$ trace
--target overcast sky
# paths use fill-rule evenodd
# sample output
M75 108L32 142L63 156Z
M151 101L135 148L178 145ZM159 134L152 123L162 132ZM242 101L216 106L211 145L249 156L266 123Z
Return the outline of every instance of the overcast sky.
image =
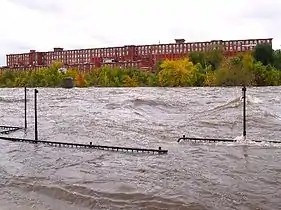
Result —
M174 42L174 38L184 38L188 41L207 41L215 39L273 38L273 48L281 48L281 0L269 0L265 1L257 0L191 0L69 0L0 0L0 15L2 27L0 31L0 65L6 65L5 55L11 53L26 52L33 48L39 51L48 51L55 47L64 47L65 49L116 46L130 44L149 44Z

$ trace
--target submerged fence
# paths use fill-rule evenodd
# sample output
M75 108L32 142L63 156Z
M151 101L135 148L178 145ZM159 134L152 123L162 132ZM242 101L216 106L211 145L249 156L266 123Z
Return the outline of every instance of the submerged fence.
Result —
M168 153L168 150L164 150L160 147L157 149L135 148L129 147L115 146L95 145L90 142L87 144L76 143L68 142L46 141L39 140L38 137L38 127L37 106L37 97L38 91L36 88L34 91L34 122L35 126L34 131L34 139L27 139L11 137L6 137L0 136L0 139L3 140L15 142L25 142L35 144L41 143L42 144L54 146L65 147L86 148L103 150L133 152L141 153L166 154ZM10 126L0 125L0 134L8 134L12 132L14 132L18 130L23 129L23 127ZM24 89L25 94L24 101L24 115L25 119L24 121L24 129L27 129L27 88Z
M192 137L188 137L185 135L184 135L176 140L179 142L183 140L189 141L200 142L237 142L237 140L233 139L221 138L223 139L217 138L202 138ZM243 108L243 116L242 120L243 128L242 134L244 139L246 139L246 90L247 90L245 86L243 86L242 89ZM265 142L272 143L281 143L281 141L267 141ZM265 141L257 140L251 140L254 142L260 143Z
M148 153L167 154L169 150L164 150L160 147L157 149L135 148L118 146L113 146L95 145L90 142L87 144L83 144L67 142L47 141L43 141L38 139L38 128L37 105L37 100L38 90L34 88L34 139L25 139L12 137L8 137L0 136L0 139L15 142L25 142L35 144L41 143L42 144L61 147L89 148L94 149L106 150L115 151L119 151ZM0 134L8 135L13 132L23 129L27 130L27 88L24 88L24 127L0 125ZM185 135L177 139L177 142L183 141L202 142L238 142L234 139L220 138L205 138L189 137ZM242 121L243 127L242 134L245 140L246 138L246 88L244 85L242 88L243 110L243 116ZM281 141L271 141L251 140L254 142L258 142L258 143L262 142L273 143L281 143Z

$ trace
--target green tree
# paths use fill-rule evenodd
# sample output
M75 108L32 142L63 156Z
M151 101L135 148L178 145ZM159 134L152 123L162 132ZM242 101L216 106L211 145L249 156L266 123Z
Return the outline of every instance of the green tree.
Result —
M273 64L276 69L281 70L281 50L279 49L280 50L275 50L273 54L273 58L274 56L273 60L274 60Z
M214 46L210 46L206 53L206 59L207 65L211 65L213 69L214 70L218 69L220 66L222 62L225 58L224 57L224 48L222 46L218 45L212 45Z
M241 60L241 57L236 57L230 58L224 62L219 70L215 71L215 84L221 86L233 86L248 85L252 85L255 83L255 79L253 71L254 64L254 60L251 55L245 55Z
M203 52L191 52L188 56L190 60L194 65L199 64L203 67L201 68L206 68L207 64L206 54Z
M260 61L263 65L273 64L274 58L273 50L271 45L266 43L262 44L258 44L255 48L253 52L253 57L254 57L256 61Z

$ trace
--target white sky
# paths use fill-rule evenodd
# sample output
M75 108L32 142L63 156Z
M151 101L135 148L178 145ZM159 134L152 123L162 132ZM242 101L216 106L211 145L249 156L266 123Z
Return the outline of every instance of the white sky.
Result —
M167 43L174 42L174 38L183 38L187 41L208 41L214 39L220 39L273 38L273 48L281 48L281 0L237 0L233 1L211 0L140 0L0 0L0 15L2 27L0 31L0 65L6 65L5 55L10 53L27 52L32 49L39 51L48 51L56 47L64 47L65 49L99 47L116 46L130 44L142 44Z

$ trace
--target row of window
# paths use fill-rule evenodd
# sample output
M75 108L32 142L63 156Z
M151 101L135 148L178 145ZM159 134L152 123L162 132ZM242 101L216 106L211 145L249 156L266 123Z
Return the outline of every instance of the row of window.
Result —
M47 52L42 59L49 63L55 60L61 60L73 63L90 61L91 57L113 57L128 56L129 52L128 48L109 48L107 49L103 49L81 50L65 51L57 52ZM191 43L193 44L185 43L179 44L162 45L148 46L139 46L135 47L135 55L148 55L167 54L178 53L176 54L187 53L193 51L200 51L204 50L209 43ZM225 46L225 50L230 51L242 51L246 50L253 49L256 44L263 42L270 42L270 40L262 40L259 42L256 40L246 40L238 45L239 41L229 41L227 46ZM7 64L9 65L15 63L23 63L27 64L31 62L31 58L30 54L19 54L15 55L7 55ZM36 54L35 59L35 63L38 63L38 58L38 54ZM196 44L202 44L197 46ZM154 48L157 47L157 49Z
M152 54L158 53L162 53L164 51L168 53L176 53L189 52L193 50L201 50L207 47L212 46L213 42L199 42L197 43L191 43L169 44L157 45L137 46L133 48L137 52L145 53L152 52ZM112 48L101 48L95 49L73 50L68 51L48 52L44 53L46 57L60 56L77 57L84 57L89 58L93 56L109 56L111 55L124 56L128 55L130 47L116 47ZM245 45L251 45L258 44L264 42L270 42L270 40L245 40L243 41L228 41L222 42L223 46L227 49L234 46L239 47ZM14 58L15 59L19 58L23 60L24 59L28 59L30 54L21 54L19 55L9 55L7 59L9 60Z
M120 54L117 52L112 52L108 53L106 52L102 52L104 53L86 54L78 54L58 55L54 55L54 54L43 57L47 60L52 60L61 59L65 60L77 58L79 59L81 58L85 60L89 60L92 57L111 57L128 56L128 52L126 53ZM197 47L192 49L188 48L179 48L173 49L168 46L167 48L164 47L157 50L150 50L147 48L142 48L139 50L135 50L135 55L147 55L151 54L153 55L160 54L164 54L179 53L179 54L183 53L187 53L193 51L202 51L206 49L207 48L197 48ZM254 45L250 46L239 46L235 45L233 46L227 46L225 50L233 51L236 50L241 51L249 49L253 49ZM8 63L11 62L20 61L18 60L24 61L22 60L30 62L29 61L29 57L25 56L18 55L16 56L8 57ZM38 57L37 59L34 60L38 60Z
M58 60L71 65L71 64L84 63L88 62L89 63L93 61L90 59L85 59L72 58L72 57L67 59L55 58L56 57L45 60L42 64L42 62L35 61L31 62L28 60L23 61L19 60L14 62L8 62L8 64L6 65L10 66L15 64L24 65L28 65L32 63L34 65L40 65L45 64L49 65L50 64L54 61L56 61ZM173 55L180 55L178 54L166 54L164 53L163 52L162 57L160 53L158 55L159 55L158 58L164 57L163 56L164 55L172 55L167 57L173 57ZM237 51L235 50L229 50L232 51ZM238 51L240 51L239 48ZM157 55L153 55L156 56L158 56Z
M29 59L30 55L31 54L18 54L14 55L9 55L7 56L7 60L12 60L19 59L24 60Z
M197 48L193 50L185 49L184 48L178 49L165 49L161 50L155 51L150 51L146 49L141 50L136 52L136 55L145 55L170 54L174 53L178 54L185 53L193 51L201 51L205 49L201 48ZM51 55L44 57L46 61L53 60L71 60L75 59L76 60L78 59L84 61L90 60L92 57L88 54L84 55L78 54L79 55L76 54L72 55L65 55L67 56L59 55L57 56ZM243 51L248 49L252 49L254 48L253 44L252 46L230 46L225 50L230 51ZM101 54L96 54L92 56L94 57L117 57L122 56L122 55L111 53L105 53ZM8 59L8 63L13 62L22 61L27 62L31 61L27 58L17 57L19 58L12 58ZM34 60L37 61L37 59Z
M60 60L64 62L65 63L69 63L73 64L74 63L78 63L91 62L91 58L88 56L85 57L74 55L72 56L66 56L68 57L60 56L48 56L44 62L45 62L48 64L52 63L52 61L56 60ZM176 49L175 52L172 52L172 50L164 51L166 50L159 50L158 52L154 51L150 53L147 51L143 51L138 53L138 55L152 55L154 56L160 54L158 55L165 54L174 54L172 53L179 54L185 53L188 52L182 49ZM16 59L14 60L8 60L8 63L6 64L10 65L15 63L19 63L28 64L31 62L29 59L23 59L25 60L20 59ZM229 47L228 51L243 51L247 49L253 49L254 47L252 46L250 47ZM97 55L97 57L120 57L117 55L106 54L104 55ZM39 64L38 60L34 60L33 63L35 64Z
M173 49L175 51L173 52L179 51L182 49L187 49L186 52L193 50L205 48L213 45L213 43L209 42L199 42L197 43L190 43L172 44L154 45L140 46L132 47L137 51L150 51L155 52L163 50L172 52ZM79 50L75 50L56 52L47 52L47 56L49 54L60 56L58 55L92 55L96 56L101 55L108 55L112 54L123 55L128 55L128 49L130 49L130 47L117 48L113 48L103 48L93 49ZM256 44L261 43L262 40L246 40L244 41L229 41L223 42L223 46L227 48L230 46L239 46L251 44Z
M62 60L58 59L58 60L63 62L64 63L70 64L85 63L89 61L83 60L72 59L66 60ZM46 62L47 64L51 64L54 60L47 60Z

